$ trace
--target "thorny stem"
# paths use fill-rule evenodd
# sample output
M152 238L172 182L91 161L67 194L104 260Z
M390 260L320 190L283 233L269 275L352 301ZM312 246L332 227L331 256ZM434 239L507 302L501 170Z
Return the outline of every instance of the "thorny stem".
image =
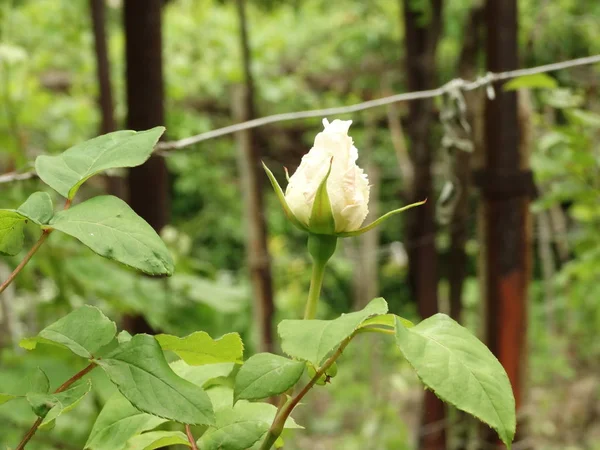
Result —
M26 265L41 246L46 240L52 231L55 231L51 228L45 228L42 233L42 234L38 240L11 274L0 286L0 294L13 282L16 277ZM67 199L64 206L63 210L67 210L71 205L72 199Z
M68 388L74 383L80 379L96 367L96 363L91 363L64 383L54 392L56 394L64 391ZM15 450L23 450L25 446L30 440L34 435L41 424L44 418L39 417L34 423L18 445Z
M270 450L282 432L285 424L289 416L293 410L315 384L318 380L333 364L341 355L346 347L355 335L355 333L345 339L331 357L325 362L302 390L287 402L276 415L261 447L260 450Z
M185 427L187 437L191 445L191 449L194 450L198 450L195 439L192 433L191 428L189 424L186 424Z

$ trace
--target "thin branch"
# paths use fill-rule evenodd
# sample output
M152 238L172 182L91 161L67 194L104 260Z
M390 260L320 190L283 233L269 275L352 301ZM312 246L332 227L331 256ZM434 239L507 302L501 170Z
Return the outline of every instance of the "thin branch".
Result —
M55 392L55 393L59 393L64 391L70 387L75 382L80 379L96 367L96 363L91 363L83 369L68 380L59 387Z
M20 173L16 172L11 172L1 175L0 176L0 184L26 180L34 178L37 178L37 174L33 171Z
M64 391L68 388L74 383L80 379L96 367L96 363L91 363L83 369L68 380L59 387L54 393L59 393ZM34 435L41 424L44 418L39 417L34 423L18 445L15 450L23 450L25 446L30 440Z
M53 230L54 229L45 229L40 237L34 246L30 249L28 253L11 274L0 286L0 294L8 287L25 266L40 247L45 241Z
M19 444L16 449L17 450L22 450L26 447L25 446L34 435L41 424L43 420L43 418L39 417L37 419L32 426L28 431Z
M187 437L191 445L191 449L194 450L198 450L195 439L192 433L191 428L189 424L186 424L185 427Z
M0 294L10 285L36 252L46 240L50 234L55 229L49 228L45 228L42 233L42 234L34 246L30 249L28 253L11 274L0 286ZM62 210L66 210L70 208L73 199L67 199Z

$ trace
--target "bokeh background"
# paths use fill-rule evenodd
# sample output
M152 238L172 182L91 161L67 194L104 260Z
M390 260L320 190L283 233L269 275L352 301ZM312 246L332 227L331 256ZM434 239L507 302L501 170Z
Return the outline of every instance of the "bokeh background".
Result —
M416 321L437 311L448 313L489 343L509 372L518 397L520 430L514 449L600 450L600 347L597 337L600 326L600 117L598 66L590 65L517 80L506 88L496 85L496 100L486 100L486 90L392 105L334 117L353 120L351 132L371 182L371 214L377 215L417 199L429 198L427 206L393 218L368 235L342 241L326 276L319 316L327 319L361 307L374 296L385 296L391 311ZM346 105L403 92L434 88L456 77L473 79L488 72L535 66L600 53L600 3L583 0L220 0L2 0L0 7L0 173L27 172L37 155L56 153L95 135L122 128L144 129L165 124L168 142L257 117L293 111ZM280 319L301 317L308 289L310 263L305 247L306 237L287 222L259 164L263 159L284 185L284 166L292 173L322 127L320 118L274 123L243 134L223 136L169 152L138 169L95 177L84 189L82 198L106 191L125 198L163 236L176 260L176 274L170 279L150 279L102 259L72 239L55 234L0 299L0 385L7 393L37 366L44 368L54 386L70 376L78 364L64 351L47 349L26 354L17 343L78 306L93 303L131 332L165 332L181 336L202 329L216 337L235 330L245 339L247 356L262 350L278 351L275 327ZM390 340L366 335L345 352L335 382L310 394L294 416L307 430L286 435L286 449L412 449L431 450L488 448L477 424L436 402L422 387ZM93 374L97 389L51 431L37 433L28 449L82 449L96 416L113 389L100 372ZM16 443L35 419L25 402L0 406L0 446ZM15 208L43 184L37 179L0 183L1 208ZM0 279L5 279L21 258L1 257ZM33 244L37 232L31 228L26 239Z

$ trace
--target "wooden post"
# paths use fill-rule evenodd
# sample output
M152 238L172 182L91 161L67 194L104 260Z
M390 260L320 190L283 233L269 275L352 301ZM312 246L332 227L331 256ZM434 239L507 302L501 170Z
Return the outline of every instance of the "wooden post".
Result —
M124 0L124 20L126 47L126 86L128 111L127 116L127 129L142 130L164 124L164 95L162 57L161 0ZM129 193L129 203L133 210L143 218L158 232L168 223L169 217L168 175L164 158L153 155L146 163L129 171L128 181ZM127 329L136 333L153 332L142 316L127 316L124 321Z
M108 52L107 39L105 27L105 0L90 0L90 10L92 26L94 38L94 47L95 53L97 78L99 89L98 105L100 109L101 119L99 130L99 134L105 134L116 130L117 127L114 115L114 106L113 95L110 72L110 62ZM126 198L126 184L124 179L120 177L108 175L104 175L106 189L110 194L115 195L121 198Z
M135 130L142 130L164 124L164 95L162 57L161 0L124 0L124 17L126 41L127 101L128 110L127 117L127 128ZM156 230L160 231L169 221L168 176L166 166L162 157L152 156L144 165L129 170L129 201L132 208Z
M476 174L476 180L482 192L483 202L483 222L485 269L486 339L489 347L505 368L513 388L518 408L523 398L522 371L526 339L526 301L529 273L528 242L527 235L529 196L532 186L531 172L522 169L527 167L526 153L521 145L516 91L504 92L499 82L495 87L495 99L486 101L485 120L485 156L484 169ZM518 65L518 53L517 0L488 0L486 7L487 41L487 70L495 72L517 69ZM493 442L497 442L496 438L488 438Z
M101 114L101 122L100 133L103 134L116 130L116 125L114 117L114 108L111 84L110 79L110 68L105 27L105 0L90 0L90 8L94 38L94 44L96 60L96 66L99 89L99 103Z
M255 324L258 331L258 347L260 352L268 352L273 350L273 321L274 309L272 279L270 257L267 244L267 234L266 221L264 215L263 180L265 176L261 163L261 154L254 130L246 130L236 134L239 148L239 162L244 198L247 227L246 250L253 290ZM255 117L254 85L251 67L251 58L245 6L245 0L236 0L236 4L240 29L239 35L244 77L244 83L234 99L234 114L237 121L247 121Z
M462 302L464 283L467 276L468 257L466 251L466 245L469 233L470 208L469 203L471 195L471 176L472 157L471 153L460 149L453 149L452 168L459 196L456 202L449 227L450 235L450 246L448 258L448 272L450 311L450 316L460 323L462 319ZM477 72L477 59L482 49L483 25L485 14L483 5L476 4L471 10L466 22L467 31L463 39L463 43L458 63L458 72L460 77L464 79L473 79ZM480 110L477 104L482 104L479 91L465 94L465 100L467 104L467 119L472 131L470 136L475 148L481 147L481 143L476 138L476 111Z
M427 318L438 312L438 255L435 242L434 202L429 201L423 206L414 209L406 213L408 241L420 243L409 249L409 281L413 293L417 301L418 311L422 318ZM407 76L407 91L417 91L433 88L435 84L435 54L442 27L442 0L429 0L428 9L431 13L428 23L423 23L422 11L417 11L411 8L412 1L404 0L403 5L405 36L405 56ZM432 197L433 188L431 167L433 158L433 150L430 131L433 103L431 98L410 102L407 132L410 142L410 155L413 163L414 173L413 185L411 189L412 202ZM424 392L419 450L444 450L446 446L445 417L445 405L430 391Z
M353 252L354 262L354 310L361 310L374 298L379 294L378 272L379 264L378 250L380 238L380 229L376 228L360 236L351 243ZM377 125L373 114L365 113L365 130L364 139L361 145L361 164L364 168L371 186L369 204L369 211L364 223L372 223L380 214L379 209L379 190L381 179L381 171L374 155L376 144Z

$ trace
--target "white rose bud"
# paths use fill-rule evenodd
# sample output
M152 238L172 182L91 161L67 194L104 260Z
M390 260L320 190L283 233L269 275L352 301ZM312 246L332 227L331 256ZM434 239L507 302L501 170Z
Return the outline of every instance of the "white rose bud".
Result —
M357 164L358 152L348 131L352 121L334 120L331 124L325 118L323 122L325 130L317 135L313 147L302 159L300 166L291 177L285 193L285 198L295 217L304 225L308 226L316 195L319 186L325 177L331 164L331 170L327 183L327 191L335 224L335 233L354 231L360 228L368 213L369 187L367 176Z
M317 135L313 147L302 159L300 166L290 179L285 194L273 174L263 162L263 166L284 211L289 220L296 226L314 236L322 236L322 244L326 236L335 237L328 245L315 245L311 253L322 252L318 259L328 259L335 248L335 242L338 237L358 236L374 228L390 217L413 207L424 204L425 200L388 212L366 226L361 227L368 213L369 187L366 174L356 163L359 154L348 132L352 121L335 120L331 123L323 119L325 130ZM309 238L309 251L311 246Z

